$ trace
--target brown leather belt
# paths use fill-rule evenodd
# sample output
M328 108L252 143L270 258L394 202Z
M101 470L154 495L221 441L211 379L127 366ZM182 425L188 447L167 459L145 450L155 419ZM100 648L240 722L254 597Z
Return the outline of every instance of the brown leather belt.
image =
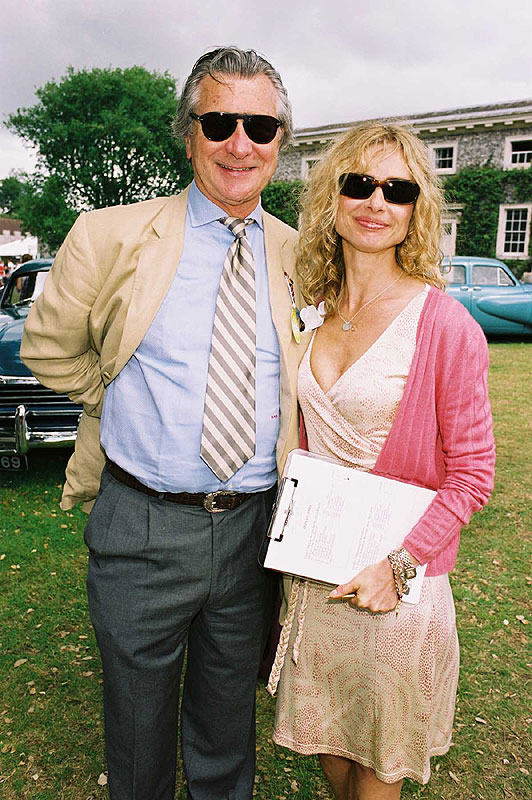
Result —
M114 478L125 485L152 497L180 504L195 506L202 506L208 511L212 513L235 509L248 499L253 494L222 491L218 491L207 493L191 493L183 492L179 493L165 492L160 492L144 485L133 476L124 470L114 462L107 460L107 469Z

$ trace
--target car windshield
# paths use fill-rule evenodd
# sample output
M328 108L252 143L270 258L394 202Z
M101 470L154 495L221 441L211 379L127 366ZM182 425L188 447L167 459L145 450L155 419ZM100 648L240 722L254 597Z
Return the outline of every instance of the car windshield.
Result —
M30 304L37 298L42 291L48 272L48 271L33 272L19 275L10 281L6 288L2 297L2 306L7 307L17 307Z

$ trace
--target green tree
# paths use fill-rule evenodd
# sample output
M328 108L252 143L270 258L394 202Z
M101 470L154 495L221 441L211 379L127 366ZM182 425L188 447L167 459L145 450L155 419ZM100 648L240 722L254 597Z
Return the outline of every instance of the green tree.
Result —
M37 174L28 182L20 207L19 215L23 222L23 229L39 239L41 249L53 254L57 251L75 220L77 215L77 211L69 207L62 192L61 182L54 176L45 177Z
M61 194L66 208L74 211L135 202L163 194L173 194L189 182L192 173L186 157L184 144L173 137L170 127L176 108L176 81L167 73L148 72L144 67L135 66L127 69L97 69L76 71L70 67L62 80L49 82L35 92L39 101L32 107L19 109L8 117L8 127L38 150L37 165L41 183L38 189L41 199L51 198L51 187Z
M65 200L59 180L53 176L44 176L38 173L32 176L19 173L0 180L0 212L22 220L23 232L37 236L41 244L41 249L53 253L58 249L77 216L77 212L68 206Z
M27 179L20 173L8 176L0 181L0 212L4 215L19 218L21 214L21 211L25 196L28 190Z

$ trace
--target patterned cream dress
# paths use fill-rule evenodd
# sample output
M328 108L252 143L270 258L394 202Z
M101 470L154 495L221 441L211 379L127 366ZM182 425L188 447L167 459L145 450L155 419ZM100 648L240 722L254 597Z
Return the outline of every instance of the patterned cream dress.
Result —
M346 757L375 770L378 779L391 784L405 776L425 784L430 777L430 756L444 754L450 746L459 663L454 606L447 574L424 579L419 605L402 603L398 613L374 614L365 609L352 608L346 601L326 601L330 588L311 581L295 579L291 601L291 616L285 624L286 656L278 654L270 682L275 685L275 671L280 672L274 741L302 754L324 753ZM310 363L311 344L300 366L298 392L306 423L310 451L338 459L355 468L371 470L393 422L402 395L415 348L417 324L429 286L412 300L371 347L324 393L312 374Z

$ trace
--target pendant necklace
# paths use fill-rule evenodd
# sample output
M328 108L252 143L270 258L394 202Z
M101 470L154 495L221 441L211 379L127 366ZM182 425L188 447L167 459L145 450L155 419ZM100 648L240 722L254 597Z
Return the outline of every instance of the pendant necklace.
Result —
M349 331L353 329L352 322L365 308L374 302L386 292L402 278L405 272L401 272L401 274L375 296L360 307L350 319L346 320L340 312L338 302L337 305L336 310L343 323L342 328L345 331Z

